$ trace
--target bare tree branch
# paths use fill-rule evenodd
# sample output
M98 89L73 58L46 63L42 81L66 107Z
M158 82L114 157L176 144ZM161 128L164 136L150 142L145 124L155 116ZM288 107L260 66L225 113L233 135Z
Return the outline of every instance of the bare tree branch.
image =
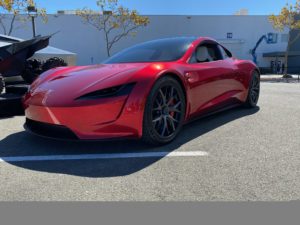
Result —
M11 18L10 27L8 34L10 36L12 32L14 27L14 23L16 18L16 14L14 14L12 20Z
M4 20L4 16L1 15L0 22L0 24L3 30L5 36L6 34L7 36L7 32L6 27L3 21Z
M104 33L107 55L110 56L111 50L113 48L114 44L130 34L135 30L142 26L147 26L149 22L149 17L139 16L136 10L130 10L119 5L117 0L98 0L97 3L100 13L93 11L90 9L85 8L81 10L77 10L76 14L82 18L83 22L90 25L94 27L99 31L103 31Z
M34 0L8 0L6 1L0 0L0 8L2 13L1 16L0 21L1 27L5 35L11 35L14 30L16 29L15 24L15 22L25 22L30 18L23 16L19 15L22 14L27 14L27 7L31 5L35 5L35 4ZM47 22L46 10L44 9L38 9L38 15L42 16L44 22ZM16 27L19 28L23 26L21 26ZM7 20L8 22L4 21Z

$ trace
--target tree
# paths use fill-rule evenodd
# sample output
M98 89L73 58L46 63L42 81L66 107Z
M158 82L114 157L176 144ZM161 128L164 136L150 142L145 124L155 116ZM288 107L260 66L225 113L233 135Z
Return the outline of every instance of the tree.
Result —
M97 6L101 9L97 12L87 8L81 10L77 10L76 14L82 18L84 23L91 25L95 28L100 32L104 32L105 41L106 45L106 51L108 56L110 56L112 47L118 42L125 37L129 35L135 35L138 27L147 26L149 22L149 18L144 16L140 16L136 10L131 10L120 5L119 4L118 0L97 0Z
M22 14L26 14L27 12L27 7L30 6L34 6L36 5L34 1L35 0L0 0L0 26L2 30L5 35L11 35L14 29L20 28L20 25L19 27L15 27L15 22L20 22L21 24L25 22L30 18L22 16L20 15ZM38 9L37 13L42 16L44 22L48 21L47 20L46 14L46 10L44 9Z
M285 54L285 62L284 77L289 77L287 73L288 73L288 59L290 47L298 40L300 36L300 32L298 32L296 36L292 38L291 33L292 30L295 30L300 31L300 22L299 18L300 12L300 0L297 0L295 4L286 4L286 6L282 8L280 14L278 15L270 15L269 20L272 24L275 30L283 31L285 29L289 30L288 31L288 43L287 48Z

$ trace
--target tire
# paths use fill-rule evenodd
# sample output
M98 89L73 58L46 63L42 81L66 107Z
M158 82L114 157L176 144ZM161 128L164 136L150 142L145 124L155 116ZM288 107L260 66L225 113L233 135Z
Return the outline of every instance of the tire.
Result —
M151 91L148 97L146 102L143 123L143 133L142 140L146 143L152 145L162 145L167 144L174 140L180 131L183 125L185 117L186 109L186 103L185 96L183 90L181 86L177 80L169 76L166 76L161 78L156 82Z
M67 66L67 65L63 59L56 57L54 57L49 59L44 63L43 63L40 61L35 59L31 60L27 60L25 67L25 69L22 74L22 78L24 79L26 83L30 84L41 74L46 71L56 67Z
M244 105L244 106L248 108L252 108L256 107L259 99L260 91L260 74L256 71L254 72L253 73L250 81L248 94L247 99Z
M53 68L65 66L67 66L67 64L62 58L55 57L48 59L42 66L42 68L43 72L44 72Z
M30 84L43 72L42 69L42 63L38 60L35 59L31 60L27 60L25 67L25 69L22 74L22 77L26 83Z
M5 85L3 77L0 75L0 94L3 92Z

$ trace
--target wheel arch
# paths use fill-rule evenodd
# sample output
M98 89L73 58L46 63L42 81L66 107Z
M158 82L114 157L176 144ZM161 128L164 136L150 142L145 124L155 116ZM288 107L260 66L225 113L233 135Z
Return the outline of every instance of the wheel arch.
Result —
M182 90L182 92L185 102L185 113L184 113L182 118L183 120L183 124L185 123L188 111L187 112L188 107L187 92L185 84L183 77L179 74L175 72L166 71L159 74L158 75L154 81L151 86L151 90L152 90L156 83L161 81L161 79L166 79L164 78L170 79L170 78L174 80L178 83ZM145 116L147 111L146 110L145 111L147 103L144 108L143 115L141 134L142 139L148 143L156 145L153 141L149 139L149 136L151 136L151 132L147 131L147 129L145 129ZM169 141L166 142L162 144L170 143L169 142Z
M261 74L261 73L259 69L260 68L254 67L251 71L249 75L248 83L248 87L249 89L249 85L252 78L253 73L255 73L256 72L259 76L260 78Z
M164 72L166 73L162 73L159 78L165 77L168 76L174 78L180 85L183 91L185 98L186 104L188 103L187 98L187 94L186 87L184 81L177 73L173 72Z
M261 73L259 68L255 68L254 71L255 73L256 71L259 75L260 77L261 75Z
M175 79L179 84L181 87L184 94L186 105L185 115L185 119L187 119L189 114L190 104L187 89L185 81L183 77L179 74L175 72L171 71L166 71L168 72L161 73L158 79L159 79L163 77L168 76Z

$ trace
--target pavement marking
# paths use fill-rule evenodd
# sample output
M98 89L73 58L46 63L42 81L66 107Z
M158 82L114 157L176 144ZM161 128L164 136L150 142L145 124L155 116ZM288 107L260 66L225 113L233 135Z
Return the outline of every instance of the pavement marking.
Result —
M4 157L0 157L0 162L16 162L37 161L52 161L75 160L82 160L105 159L117 159L140 158L149 158L172 157L191 157L208 156L208 152L200 151L196 151L186 152L180 151L178 152L151 152L129 153L123 153L101 154L93 154L71 155L57 155L35 156L26 156Z

